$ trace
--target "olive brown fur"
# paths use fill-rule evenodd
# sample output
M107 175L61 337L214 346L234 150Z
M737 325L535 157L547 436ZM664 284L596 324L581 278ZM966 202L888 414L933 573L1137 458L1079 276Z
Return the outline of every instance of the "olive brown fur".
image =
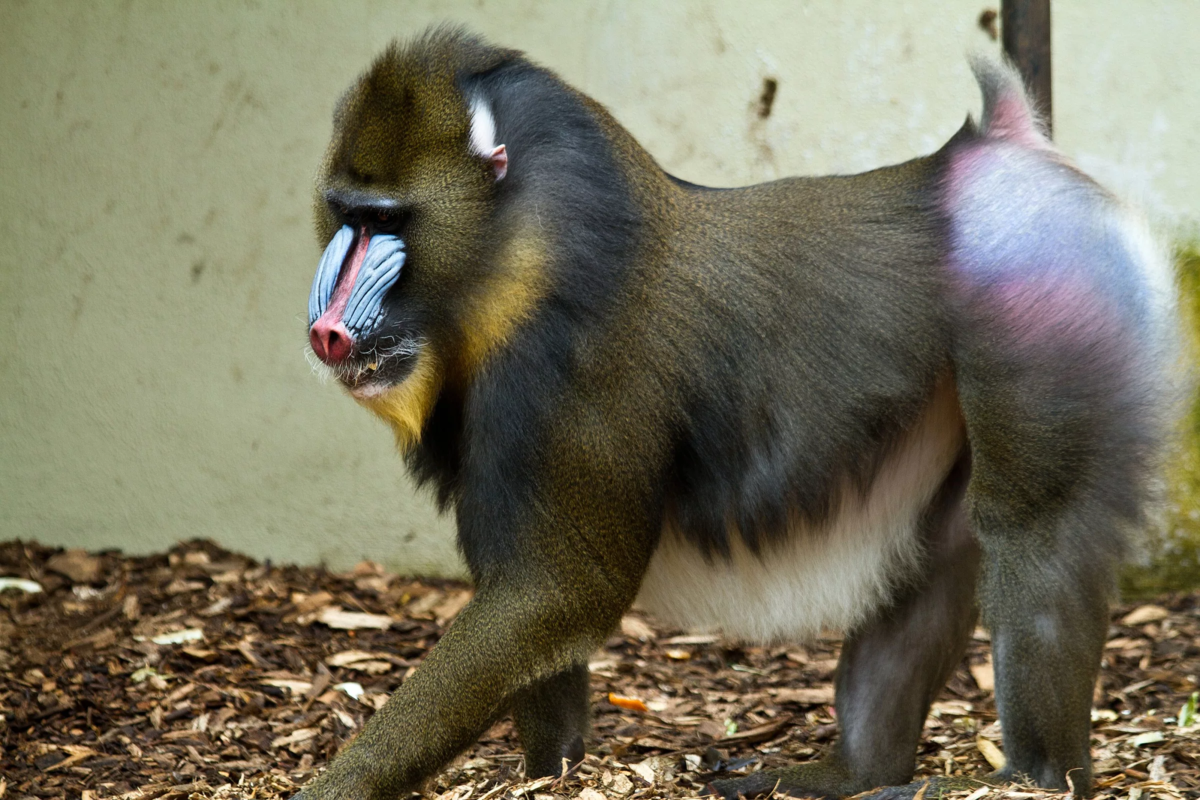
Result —
M848 634L837 676L838 746L827 760L713 785L725 797L765 791L838 797L910 781L927 708L962 655L979 609L992 634L1007 767L996 779L1022 775L1046 787L1090 793L1089 706L1107 622L1109 596L1127 533L1139 525L1170 404L1171 306L1156 252L1129 212L1049 146L1010 68L978 61L985 111L935 154L860 175L790 179L725 191L696 186L667 175L605 109L515 51L496 48L456 29L441 28L386 50L341 101L316 196L317 231L323 246L346 224L362 239L389 232L404 241L406 260L375 327L354 341L350 357L330 365L355 399L389 422L412 471L457 518L458 542L476 584L476 594L428 657L302 796L310 800L399 797L425 780L509 711L527 751L528 774L552 774L581 757L588 730L586 662L636 600L665 615L689 615L736 638L773 639L839 626ZM912 783L887 796L911 796Z

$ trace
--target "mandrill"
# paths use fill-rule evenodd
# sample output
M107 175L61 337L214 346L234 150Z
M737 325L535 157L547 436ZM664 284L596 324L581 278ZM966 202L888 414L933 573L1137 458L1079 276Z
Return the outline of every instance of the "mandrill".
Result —
M1108 619L1108 601L1127 534L1138 525L1172 408L1173 306L1170 270L1142 222L1050 144L1013 69L991 59L975 62L984 109L935 154L858 175L786 179L739 189L710 189L669 176L603 107L525 57L456 30L437 29L406 45L391 45L340 100L316 195L316 231L324 249L309 302L311 347L356 401L390 423L409 469L457 519L458 542L478 591L429 656L301 797L310 800L403 798L507 712L515 719L531 776L556 774L583 756L588 732L588 659L635 601L658 616L749 640L801 639L826 626L846 632L835 687L840 739L826 759L712 784L716 795L846 796L883 786L881 797L911 797L916 748L930 704L960 660L980 608L992 640L1006 768L994 776L1090 794L1089 710Z

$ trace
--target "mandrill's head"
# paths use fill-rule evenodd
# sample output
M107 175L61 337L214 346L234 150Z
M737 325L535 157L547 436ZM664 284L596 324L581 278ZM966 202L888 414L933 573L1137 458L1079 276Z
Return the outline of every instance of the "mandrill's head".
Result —
M495 316L497 297L516 297L526 307L537 277L513 264L513 236L498 233L498 195L508 170L508 150L497 138L497 122L488 99L477 88L480 77L520 58L515 52L494 49L456 32L439 30L406 47L390 46L342 99L335 114L333 138L320 173L315 201L317 234L325 248L313 282L309 304L309 336L313 352L359 401L392 422L404 447L418 439L424 421L445 382L464 377L503 336L482 316ZM510 308L504 318L515 319L522 309Z

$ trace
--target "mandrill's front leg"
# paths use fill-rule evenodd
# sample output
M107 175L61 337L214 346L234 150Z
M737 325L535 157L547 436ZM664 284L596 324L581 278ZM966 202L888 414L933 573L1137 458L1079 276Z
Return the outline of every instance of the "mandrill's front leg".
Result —
M586 721L586 659L604 640L633 598L633 591L588 582L577 570L526 568L521 574L482 583L478 592L423 663L366 725L360 735L341 751L327 770L300 793L301 800L392 800L413 789L471 743L508 708L516 707L518 727L530 750L531 767L547 773L551 761L582 757L582 726ZM558 581L570 578L569 592ZM605 574L602 568L592 571L593 576Z

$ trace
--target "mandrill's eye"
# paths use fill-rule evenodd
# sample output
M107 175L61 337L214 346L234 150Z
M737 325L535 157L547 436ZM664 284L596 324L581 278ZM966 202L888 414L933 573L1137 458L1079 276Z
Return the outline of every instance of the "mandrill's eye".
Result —
M374 228L376 232L390 234L399 234L403 215L397 211L377 211L372 213L368 216L369 224Z

